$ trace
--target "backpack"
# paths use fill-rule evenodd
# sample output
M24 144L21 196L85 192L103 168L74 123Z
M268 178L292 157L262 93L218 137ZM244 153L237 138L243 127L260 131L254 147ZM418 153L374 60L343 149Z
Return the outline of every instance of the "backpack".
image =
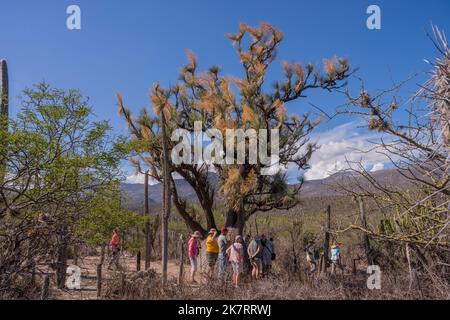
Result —
M263 245L264 249L265 248L270 252L271 256L271 260L274 261L276 258L276 253L275 253L268 247L264 244Z

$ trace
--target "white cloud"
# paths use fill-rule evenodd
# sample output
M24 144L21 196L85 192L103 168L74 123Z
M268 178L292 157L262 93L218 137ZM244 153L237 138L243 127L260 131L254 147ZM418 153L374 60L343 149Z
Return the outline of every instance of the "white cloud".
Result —
M140 174L140 173L136 175L135 174L127 176L126 179L125 183L132 184L144 184L145 182L145 178L144 174ZM149 180L149 184L152 185L158 184L159 182L154 179L153 180L150 176Z
M305 172L304 176L306 180L310 180L323 179L342 170L348 169L351 162L362 162L365 168L370 168L380 170L384 168L384 163L387 162L386 156L373 149L374 145L373 143L381 138L380 134L371 132L358 128L358 123L354 122L350 122L336 127L324 132L319 133L312 136L312 141L316 141L320 147L313 155L310 163L312 168ZM293 175L296 169L292 168L288 172Z
M373 165L372 169L369 171L373 172L380 171L385 169L385 164L383 163L375 163L377 164Z
M132 184L144 184L145 182L145 178L144 174L139 173L139 174L135 175L137 174L128 175L126 178L125 183ZM149 184L151 185L155 185L159 183L159 182L151 177L149 177ZM177 173L175 172L171 174L175 180L182 179L184 179Z

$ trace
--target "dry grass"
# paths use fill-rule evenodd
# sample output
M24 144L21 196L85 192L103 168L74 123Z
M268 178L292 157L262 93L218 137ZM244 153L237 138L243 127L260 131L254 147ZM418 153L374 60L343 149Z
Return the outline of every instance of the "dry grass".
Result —
M240 288L234 288L229 282L224 285L217 280L204 284L193 286L186 284L181 286L172 281L163 289L160 284L160 278L153 272L148 273L140 272L128 277L118 273L116 278L109 282L105 298L110 299L163 299L206 300L394 300L417 299L450 299L450 293L447 289L446 294L441 294L424 283L424 288L431 288L422 293L416 288L409 289L409 279L405 277L395 277L386 274L382 279L382 290L371 290L367 288L366 283L367 279L365 274L330 277L326 276L304 281L296 280L291 277L274 277L252 282L243 283Z

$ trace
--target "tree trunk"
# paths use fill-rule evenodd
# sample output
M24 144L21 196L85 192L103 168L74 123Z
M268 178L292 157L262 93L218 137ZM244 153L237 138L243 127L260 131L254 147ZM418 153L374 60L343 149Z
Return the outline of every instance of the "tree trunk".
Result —
M57 286L59 289L63 289L65 285L66 278L67 262L67 246L62 245L58 250L57 265L56 273L57 277Z
M9 91L8 72L6 60L0 60L0 143L6 143L6 139L8 132L8 126L9 104ZM0 184L3 183L6 172L6 156L0 155ZM7 147L5 145L0 147L0 152L3 147Z
M150 222L151 221L146 221L145 228L145 270L148 270L150 268L151 246ZM150 219L149 208L149 175L147 170L145 173L144 195L144 214L146 218Z
M171 179L173 202L179 214L182 218L186 224L191 230L192 232L199 231L205 238L207 234L207 230L202 227L202 225L191 216L186 209L185 205L183 204L181 199L178 198L178 194L173 179Z
M238 229L239 235L243 235L243 233L245 225L245 215L242 211L240 212L233 209L230 209L227 211L225 227L230 228Z
M67 227L63 226L61 230L60 238L60 242L58 246L57 256L56 277L56 281L58 289L63 289L65 285L66 277L67 266L68 254L68 242Z
M232 209L230 209L227 211L226 218L226 227L230 227L235 228L237 224L237 217L238 215L236 211Z
M163 149L163 181L164 185L163 204L162 217L161 221L162 225L161 231L162 253L162 281L163 287L167 282L168 253L168 223L170 215L171 205L171 199L170 180L171 173L170 169L168 143L168 139L166 131L166 121L164 111L163 109L161 113L162 125Z

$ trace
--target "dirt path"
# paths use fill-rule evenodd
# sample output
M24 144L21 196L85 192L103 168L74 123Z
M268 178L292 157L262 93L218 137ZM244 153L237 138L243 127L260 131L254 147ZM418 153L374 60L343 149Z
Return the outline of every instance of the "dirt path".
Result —
M61 300L82 300L97 299L96 290L96 269L100 259L100 256L89 256L79 260L78 265L81 269L81 290L59 290L52 286L51 294L51 298ZM120 263L126 273L135 272L136 270L136 257L126 254L121 256ZM169 261L168 268L168 275L169 279L178 279L179 267L174 261ZM107 270L107 264L108 260L106 260L102 270L102 278L106 279L110 278L112 272ZM152 269L161 274L161 261L152 261L150 267ZM188 274L188 266L184 265L184 275ZM143 270L144 265L144 261L141 261L141 270ZM73 263L70 259L69 261L69 265Z

